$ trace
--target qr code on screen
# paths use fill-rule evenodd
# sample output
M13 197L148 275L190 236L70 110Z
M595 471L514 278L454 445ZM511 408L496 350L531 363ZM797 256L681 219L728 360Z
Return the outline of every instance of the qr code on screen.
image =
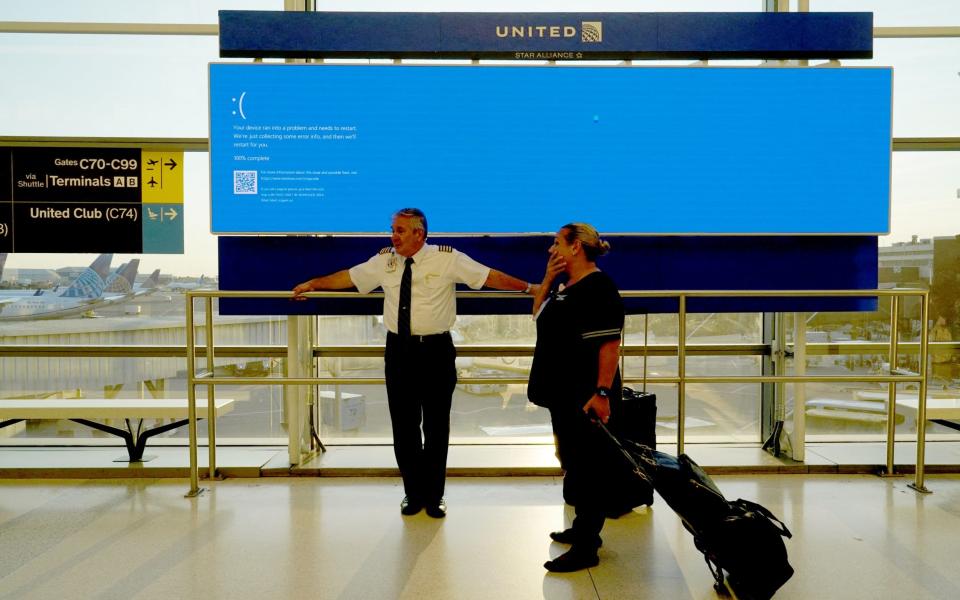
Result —
M234 179L234 194L257 194L257 171L233 171Z

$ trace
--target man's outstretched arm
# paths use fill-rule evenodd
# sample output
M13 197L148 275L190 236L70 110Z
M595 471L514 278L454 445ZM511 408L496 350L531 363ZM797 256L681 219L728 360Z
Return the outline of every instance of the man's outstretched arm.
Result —
M302 294L313 291L326 290L339 290L354 287L354 284L350 276L349 271L345 269L335 273L319 277L314 278L299 284L293 288L294 299L303 299Z
M517 278L495 269L491 268L488 276L484 284L485 287L501 290L510 291L518 291L535 295L536 290L539 286Z

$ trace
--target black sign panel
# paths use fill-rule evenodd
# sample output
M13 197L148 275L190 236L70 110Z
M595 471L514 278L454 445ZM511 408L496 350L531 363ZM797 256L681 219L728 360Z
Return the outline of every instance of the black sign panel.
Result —
M11 154L9 150L0 148L0 252L8 253L12 251L13 238L12 235L12 198L11 175Z
M0 252L68 252L171 253L182 252L182 153L151 152L138 148L83 148L16 147L0 149Z
M13 204L13 220L16 225L16 252L53 252L142 253L141 243L140 204L93 202L76 203L58 202L21 202Z
M76 203L80 199L91 202L115 202L140 203L140 149L32 148L17 148L14 152L14 160L12 166L16 202L29 202L36 201Z

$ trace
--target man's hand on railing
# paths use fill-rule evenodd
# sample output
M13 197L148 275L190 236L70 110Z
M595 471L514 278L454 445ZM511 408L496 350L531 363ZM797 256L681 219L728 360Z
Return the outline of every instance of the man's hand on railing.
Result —
M294 295L291 300L301 301L306 299L302 294L314 291L310 281L296 285L292 290Z

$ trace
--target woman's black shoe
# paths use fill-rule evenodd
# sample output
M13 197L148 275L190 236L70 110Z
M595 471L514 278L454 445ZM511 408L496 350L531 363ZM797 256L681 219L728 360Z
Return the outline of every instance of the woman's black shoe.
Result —
M571 545L574 544L577 540L575 532L571 527L562 531L549 532L549 536L554 542ZM602 540L597 539L596 546L598 549L602 544Z
M599 562L599 558L595 550L584 550L579 547L575 547L567 552L552 560L545 562L544 566L548 571L561 573L572 572L592 567L597 566Z
M561 531L550 532L549 536L553 541L564 544L572 545L576 539L572 527Z

